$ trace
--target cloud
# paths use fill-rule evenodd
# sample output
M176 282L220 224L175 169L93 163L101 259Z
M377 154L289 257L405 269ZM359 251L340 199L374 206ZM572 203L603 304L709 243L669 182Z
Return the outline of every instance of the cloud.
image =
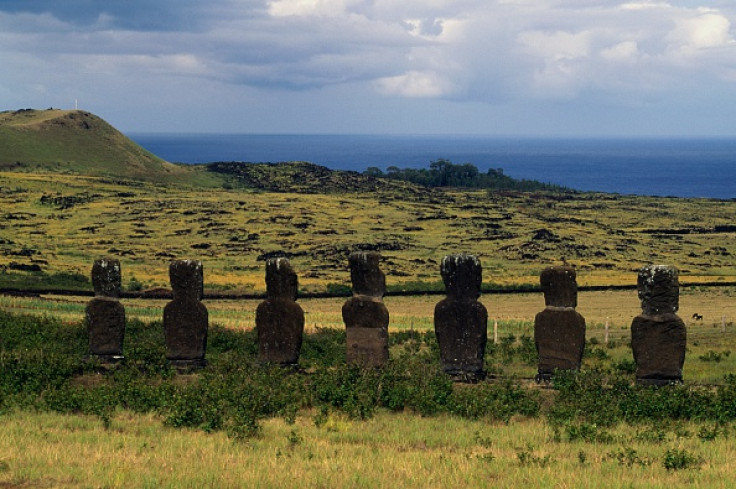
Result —
M677 94L707 84L736 84L736 44L733 30L736 8L723 3L717 9L706 0L684 2L587 0L296 0L131 0L124 2L102 2L91 0L8 0L0 3L0 56L4 65L0 90L17 100L36 100L41 87L54 87L64 94L91 82L115 86L125 98L126 84L139 90L145 85L155 92L162 80L171 86L197 87L214 95L224 87L300 93L345 86L358 93L385 97L490 104L535 103L541 101L592 99L639 102L643 93Z
M382 78L376 81L376 85L381 92L391 95L396 95L414 98L439 97L452 92L452 83L448 80L433 72L423 72L411 71L404 74L397 76Z
M675 28L668 36L668 38L675 48L685 52L690 52L710 48L722 47L735 44L730 34L731 23L723 14L706 11L701 14L696 16L677 19Z

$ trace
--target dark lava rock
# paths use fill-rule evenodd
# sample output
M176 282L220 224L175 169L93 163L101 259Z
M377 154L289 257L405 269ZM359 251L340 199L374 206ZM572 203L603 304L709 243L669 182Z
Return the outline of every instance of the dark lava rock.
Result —
M637 368L636 375L637 381L641 383L659 385L675 382L681 382L686 349L686 328L684 322L675 313L679 307L679 286L678 271L674 266L652 265L641 268L638 278L638 288L643 313L633 320L631 328L632 348Z
M443 370L458 381L473 382L484 378L483 361L487 339L487 310L477 299L480 294L480 287L482 279L482 271L480 262L475 256L462 254L444 256L441 265L441 273L446 289L447 297L436 305L434 313L435 333L440 347L440 358Z
M545 309L536 315L534 335L536 348L538 353L538 380L549 380L555 370L576 370L580 368L585 345L586 324L584 317L574 310L577 305L577 286L575 269L569 266L548 267L540 273L540 282L545 298Z
M201 262L192 260L180 260L170 263L170 280L172 288L173 300L164 307L164 330L167 349L167 357L176 367L197 367L206 365L205 356L208 328L208 310L200 301L203 293L203 268Z
M297 297L298 279L289 262L286 258L272 258L266 261L266 275L267 299L258 305L256 312L256 329L259 347L259 358L262 363L276 363L284 365L297 365L303 337L305 318L303 310L295 301Z
M92 281L95 291L95 298L89 301L86 307L86 319L89 342L89 353L95 356L103 363L108 363L120 360L123 356L123 346L125 327L125 309L118 299L121 287L121 268L118 260L106 258L94 261L92 272Z
M379 267L380 259L380 254L376 252L355 252L350 255L349 260L353 290L353 296L344 303L342 310L343 319L346 326L347 345L346 358L348 363L377 367L384 365L388 359L388 335L389 313L382 299L385 292L385 276Z

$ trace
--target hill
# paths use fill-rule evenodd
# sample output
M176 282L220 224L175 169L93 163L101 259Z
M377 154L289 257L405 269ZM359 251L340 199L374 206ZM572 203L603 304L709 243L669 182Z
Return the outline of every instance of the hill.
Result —
M22 110L0 112L0 170L27 171L50 170L84 175L135 179L162 183L179 182L201 179L204 174L197 169L171 164L145 150L98 116L85 111L48 109L49 110L21 109Z

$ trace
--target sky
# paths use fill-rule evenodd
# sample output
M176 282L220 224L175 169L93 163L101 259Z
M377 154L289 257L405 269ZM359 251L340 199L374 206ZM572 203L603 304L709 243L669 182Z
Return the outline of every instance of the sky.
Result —
M461 134L569 137L648 136L736 136L736 3L732 0L631 1L579 0L0 0L0 111L27 108L80 108L94 113L125 132L364 134Z

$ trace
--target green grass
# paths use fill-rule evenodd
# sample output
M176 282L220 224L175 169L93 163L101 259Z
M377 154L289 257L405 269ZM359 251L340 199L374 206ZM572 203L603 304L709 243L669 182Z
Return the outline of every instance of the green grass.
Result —
M550 390L528 380L536 371L530 322L502 320L499 344L489 343L485 360L488 371L506 378L476 385L453 385L439 369L436 340L430 328L391 329L391 360L383 370L363 370L344 366L345 329L312 327L304 339L300 374L257 364L255 335L251 328L211 326L208 344L209 367L194 375L176 375L166 363L161 322L129 321L125 346L127 363L107 373L84 361L87 337L82 322L74 318L83 302L59 302L61 316L64 308L77 309L63 321L51 315L0 314L0 484L23 487L252 487L425 487L429 486L516 487L523 483L577 487L662 487L673 484L715 487L736 479L731 466L736 399L736 377L724 377L734 370L732 349L736 348L736 330L713 334L709 325L691 325L684 385L656 390L635 386L629 366L632 356L623 334L607 345L600 343L601 327L591 329L581 373L559 377ZM306 301L318 324L332 323L338 299ZM424 302L403 298L392 306L397 315L423 317ZM57 303L35 299L10 299L41 308ZM143 309L154 312L162 303L156 302ZM240 304L239 315L256 304ZM5 297L3 311L13 306Z
M221 180L198 170L168 163L142 148L99 117L84 111L72 110L25 110L0 112L0 168L25 171L38 171L49 170L79 174L143 180L161 183L187 183L219 185Z
M29 287L43 288L43 281L66 274L89 275L93 259L109 255L122 261L124 286L168 287L167 267L171 258L198 259L204 261L206 289L218 293L264 292L264 259L278 254L288 256L305 292L346 291L350 288L347 257L352 250L377 249L382 255L389 291L442 291L438 262L448 253L466 252L478 255L483 265L484 291L537 287L540 269L566 261L576 266L579 285L635 285L637 269L648 262L676 264L682 283L732 282L736 276L733 260L736 244L732 232L714 232L736 219L736 203L704 200L584 195L558 202L553 194L509 194L489 199L485 192L443 192L429 201L408 201L394 193L298 194L220 190L194 191L191 186L163 185L60 174L0 172L0 201L5 219L0 226L0 287L18 287L27 281ZM665 235L649 233L640 222L671 230L698 219L698 228L710 228L713 232ZM66 209L44 203L49 196L89 198ZM544 228L557 236L543 241L534 237ZM667 212L652 213L654 203ZM30 266L42 272L23 271Z

